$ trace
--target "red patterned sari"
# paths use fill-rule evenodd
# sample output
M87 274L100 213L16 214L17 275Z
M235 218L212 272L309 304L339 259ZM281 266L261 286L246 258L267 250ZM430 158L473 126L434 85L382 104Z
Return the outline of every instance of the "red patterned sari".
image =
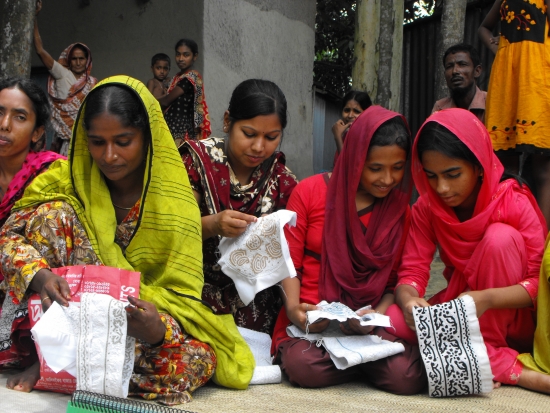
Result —
M263 214L267 214L285 208L289 197L297 182L296 178L285 165L284 153L277 152L261 164L252 175L252 181L243 187L234 176L225 153L225 138L210 138L200 141L187 141L183 147L183 158L193 190L202 195L201 216L216 214L228 208L259 217ZM219 241L219 237L213 237L203 242L205 284L203 289L202 298L209 303L218 314L233 314L237 325L243 327L267 333L271 335L282 303L276 285L257 294L253 301L247 307L240 299L233 281L220 270L217 253Z

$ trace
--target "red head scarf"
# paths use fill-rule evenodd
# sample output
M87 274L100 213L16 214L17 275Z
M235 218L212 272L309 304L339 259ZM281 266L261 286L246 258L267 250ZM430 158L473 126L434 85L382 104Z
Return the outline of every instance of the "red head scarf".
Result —
M319 287L320 297L330 302L337 301L344 303L353 309L357 309L368 304L376 306L385 290L396 256L402 236L411 190L411 184L409 162L405 167L405 174L400 184L396 187L383 199L376 200L368 228L364 234L356 208L355 197L371 140L377 129L385 122L399 116L407 126L406 120L401 115L378 106L371 106L358 117L349 130L339 160L328 184Z
M494 222L504 222L518 228L515 223L522 214L514 200L514 194L519 192L527 196L538 215L541 222L541 238L546 236L546 223L531 192L525 185L520 186L515 179L510 179L500 182L504 169L493 150L490 137L484 125L469 111L455 108L443 110L435 113L428 118L422 126L418 133L413 146L412 161L412 172L414 181L420 195L419 202L428 202L434 217L433 226L436 232L443 235L438 237L438 241L456 269L462 274L476 247L484 235L488 225ZM425 125L430 122L435 122L443 126L451 132L472 151L480 163L484 171L483 180L477 199L472 218L463 222L459 221L453 209L447 206L430 186L418 155L418 139Z

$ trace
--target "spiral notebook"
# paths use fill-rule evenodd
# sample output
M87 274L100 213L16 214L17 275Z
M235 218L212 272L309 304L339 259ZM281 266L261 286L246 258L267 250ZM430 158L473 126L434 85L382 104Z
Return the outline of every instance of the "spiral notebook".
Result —
M66 413L96 412L117 413L194 413L186 410L175 409L157 404L148 403L137 400L121 398L83 391L75 391L72 396L67 408Z

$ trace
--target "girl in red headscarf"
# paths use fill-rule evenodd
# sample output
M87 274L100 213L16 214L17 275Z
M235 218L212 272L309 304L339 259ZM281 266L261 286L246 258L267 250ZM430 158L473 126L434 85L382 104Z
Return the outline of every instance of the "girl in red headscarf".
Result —
M404 249L395 300L403 312L405 322L411 329L403 328L396 334L415 342L412 309L450 301L466 293L474 299L496 386L500 383L515 384L535 390L548 392L550 388L550 377L524 368L517 358L519 352L529 352L532 347L534 331L534 311L538 288L538 277L547 229L545 221L529 188L514 178L506 179L502 165L494 154L489 135L483 124L470 112L460 109L448 109L433 114L423 125L414 144L412 156L412 174L420 196L412 210L411 229ZM423 298L430 274L430 266L437 246L445 266L444 275L448 282L448 287L427 301ZM399 320L391 307L392 320L399 331Z
M358 378L365 378L377 387L397 394L412 394L421 391L425 383L424 374L417 347L407 346L405 352L390 357L341 370L337 369L324 348L311 345L309 341L288 337L286 327L292 323L305 331L320 332L328 327L328 319L306 326L306 311L313 310L320 301L341 302L356 311L370 304L373 310L360 310L359 315L372 311L384 313L393 302L393 291L396 281L396 270L407 233L411 187L409 163L410 137L405 119L400 115L378 106L371 106L358 117L350 129L333 173L316 175L300 182L290 197L287 208L297 213L297 227L285 231L294 265L299 275L295 278L287 278L282 282L285 295L285 311L281 311L274 332L272 349L292 384L304 387L322 387L339 384ZM362 327L353 320L340 326L345 334L370 334L373 327ZM373 333L395 342L395 337L378 328Z

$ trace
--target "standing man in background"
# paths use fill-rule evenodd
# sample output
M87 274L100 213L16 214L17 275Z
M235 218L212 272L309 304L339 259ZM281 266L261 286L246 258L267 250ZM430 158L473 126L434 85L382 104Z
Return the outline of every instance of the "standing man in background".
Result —
M482 71L480 60L477 50L472 46L468 44L456 44L447 49L443 57L444 73L447 85L450 91L450 96L437 101L432 109L432 113L443 109L452 108L462 108L471 111L482 122L484 122L485 114L485 104L487 92L481 90L477 87L476 82Z

